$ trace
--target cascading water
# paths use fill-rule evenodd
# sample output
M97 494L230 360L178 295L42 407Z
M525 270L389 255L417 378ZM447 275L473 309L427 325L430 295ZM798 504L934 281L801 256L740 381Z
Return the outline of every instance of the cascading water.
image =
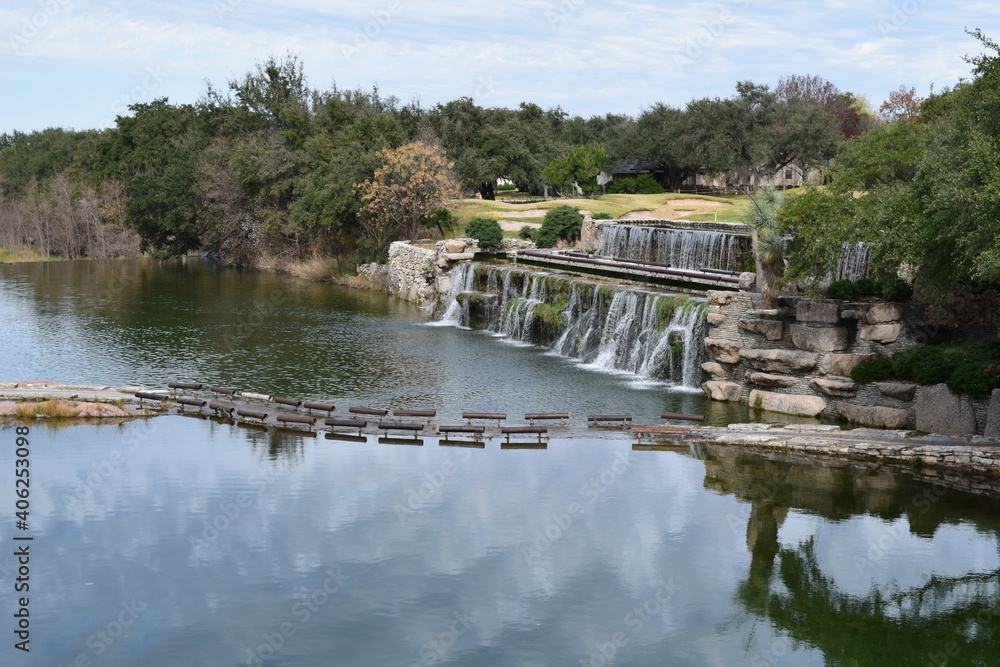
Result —
M749 239L744 236L729 233L617 224L602 225L597 254L623 259L661 262L677 269L692 270L707 268L735 270L738 256L749 249Z
M476 327L521 343L532 343L548 347L560 355L579 360L591 368L632 374L640 379L667 381L674 386L698 390L700 382L701 341L704 335L706 306L703 300L637 288L606 285L559 275L507 267L479 266L474 268L463 267L454 278L448 306L440 323L464 327L475 321ZM487 291L469 293L474 284Z
M867 242L858 242L856 243L844 243L838 262L836 278L853 281L868 277L871 254L871 244Z

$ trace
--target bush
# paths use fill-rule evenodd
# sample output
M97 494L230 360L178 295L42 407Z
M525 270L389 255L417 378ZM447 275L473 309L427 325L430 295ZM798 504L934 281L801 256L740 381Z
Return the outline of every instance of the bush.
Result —
M659 194L664 192L663 188L650 174L643 174L636 177L629 177L620 179L612 183L608 186L607 191L612 194Z
M831 299L849 301L854 300L858 294L857 288L854 282L849 280L834 280L826 290L826 296Z
M898 278L892 278L882 282L880 286L880 296L887 301L901 302L909 300L912 295L913 291L912 287L903 280Z
M525 240L534 241L536 236L537 228L533 227L526 226L519 228L518 234L518 238Z
M583 217L576 208L566 205L562 205L548 211L545 216L541 227L535 236L535 241L540 248L547 248L555 246L560 237L571 241L579 239Z
M611 220L615 217L608 213L604 212L599 212L591 215L592 220Z
M862 362L851 373L851 379L857 382L872 382L893 379L913 382L924 385L944 383L955 393L968 395L974 398L985 398L1000 385L1000 339L992 339L951 343L912 349L884 358Z
M494 249L499 248L503 237L503 233L498 222L491 218L478 217L471 220L466 226L465 235L478 240L480 248L489 249Z
M877 296L880 292L880 286L873 280L869 278L862 278L854 282L857 296L861 297L866 296Z
M862 362L851 371L850 376L853 381L860 383L864 383L884 381L894 377L894 368L892 362L887 358L878 358Z
M498 185L495 191L502 192L506 192L517 191L517 186L512 183L510 184L506 184Z

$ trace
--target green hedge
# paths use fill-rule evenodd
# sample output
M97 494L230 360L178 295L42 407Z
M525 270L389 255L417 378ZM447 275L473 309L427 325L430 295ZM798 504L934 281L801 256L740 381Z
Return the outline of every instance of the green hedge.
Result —
M955 393L968 395L974 398L984 398L989 396L993 389L1000 387L1000 339L987 339L943 344L911 349L887 357L862 362L851 373L851 379L859 383L893 380L914 382L923 385L945 383Z
M576 208L566 205L562 205L549 210L546 214L541 227L535 235L535 241L539 248L553 247L557 242L559 238L565 238L571 241L577 240L580 236L583 217Z

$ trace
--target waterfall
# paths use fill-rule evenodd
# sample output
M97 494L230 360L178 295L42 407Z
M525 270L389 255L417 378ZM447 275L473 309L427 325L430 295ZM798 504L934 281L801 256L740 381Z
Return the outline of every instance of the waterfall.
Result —
M452 269L451 278L451 285L445 300L447 307L444 313L436 324L443 326L468 326L468 301L458 299L459 295L473 291L475 275L471 264L465 263L459 263Z
M660 262L682 270L697 270L703 268L735 270L738 255L749 249L749 239L744 236L729 233L617 224L602 225L597 254L617 258Z
M859 280L868 276L869 264L871 256L871 244L867 242L859 242L855 243L843 243L836 273L836 279L853 280Z
M669 294L642 288L607 285L557 274L506 267L479 266L476 271L487 274L475 282L471 276L473 270L459 265L447 298L449 302L440 323L482 329L517 343L542 345L561 356L577 360L589 368L632 375L641 380L664 381L674 386L697 390L700 386L706 304L703 299ZM474 283L487 291L469 292Z

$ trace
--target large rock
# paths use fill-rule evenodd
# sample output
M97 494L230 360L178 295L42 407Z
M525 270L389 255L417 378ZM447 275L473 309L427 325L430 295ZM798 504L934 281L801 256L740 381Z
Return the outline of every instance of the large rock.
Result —
M739 274L739 282L738 284L740 291L746 292L750 292L755 289L756 281L756 273L752 272L743 272Z
M701 365L702 370L715 378L731 378L733 375L733 369L732 365L715 362L706 362Z
M780 340L783 336L784 330L784 326L783 322L779 320L755 319L741 318L738 324L739 328L748 332L764 336L768 340Z
M713 400L733 402L739 402L742 388L740 384L732 382L716 381L708 381L702 385L704 390L710 395Z
M451 239L444 242L445 252L455 254L465 252L468 245L466 241L457 239Z
M888 344L896 341L900 333L901 326L898 322L894 324L875 324L861 325L859 328L859 337L863 340L865 340Z
M820 397L777 393L758 390L751 390L747 404L753 408L805 417L814 417L822 413L827 406L827 401Z
M871 355L857 354L826 354L820 362L818 370L819 374L824 375L832 375L845 377L849 376L851 372L858 364L871 358Z
M721 291L711 290L706 293L707 302L711 305L715 305L724 306L730 304L733 300L735 296L735 293L731 291Z
M849 421L877 428L890 429L902 429L907 427L909 416L906 410L878 406L872 407L855 405L840 400L836 405L838 411L841 416Z
M898 382L880 382L875 384L876 387L883 395L903 401L911 401L914 397L918 385L913 384Z
M740 354L741 350L739 344L731 340L706 338L704 341L706 351L711 358L722 363L738 363L741 359Z
M815 378L810 381L809 385L813 390L827 395L841 397L851 397L856 396L858 389L858 384L846 378L825 377L827 378Z
M878 324L896 321L902 319L903 311L900 305L893 303L878 303L872 305L869 309L867 315L867 320L868 324Z
M801 324L794 324L790 326L793 345L799 349L814 352L831 352L845 350L849 347L848 340L848 333L846 327L812 327Z
M821 301L800 300L796 304L796 321L801 322L828 324L838 324L840 320L839 304L835 302Z
M758 372L751 372L746 376L750 383L762 386L773 387L787 388L796 384L799 379L795 377L783 375L770 374Z
M718 326L722 324L727 318L726 314L718 313L708 313L706 317L707 323L711 326Z
M987 423L984 435L993 438L1000 438L1000 389L994 389L991 395L988 414Z
M766 350L744 349L739 352L750 364L754 368L761 371L783 373L806 372L812 369L817 365L818 355L813 353L789 350Z
M475 258L475 252L465 252L463 253L444 253L443 256L444 257L451 261L456 261L471 260Z
M945 435L975 435L977 430L974 410L968 398L953 394L944 383L936 385L919 387L916 392L915 414L916 418L916 430Z

